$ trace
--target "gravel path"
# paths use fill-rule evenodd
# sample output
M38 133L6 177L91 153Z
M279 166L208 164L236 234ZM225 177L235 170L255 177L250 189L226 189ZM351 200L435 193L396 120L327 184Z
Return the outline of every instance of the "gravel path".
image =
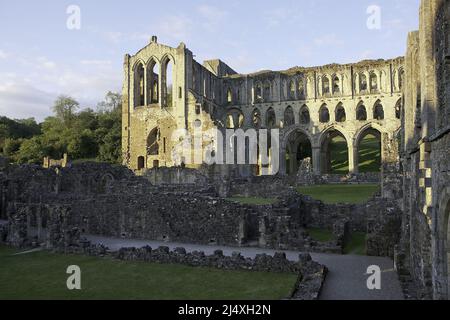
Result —
M340 255L312 253L311 255L314 260L328 267L329 271L320 299L325 300L403 300L403 296L397 274L394 270L392 260L388 258L347 255ZM203 251L207 254L212 254L216 249L222 249L225 255L230 255L235 251L241 252L243 256L252 258L259 254L264 253L272 255L278 250L239 247L241 248L174 243L170 243L154 241L118 239L93 236L86 236L92 243L99 244L103 244L113 250L117 250L123 247L135 247L139 248L148 245L154 248L161 246L166 246L172 249L179 247L183 247L189 252L196 251ZM381 282L381 290L368 290L366 283L369 276L366 274L367 268L372 265L376 265L380 267L382 271ZM293 251L285 251L288 259L297 261L299 252Z

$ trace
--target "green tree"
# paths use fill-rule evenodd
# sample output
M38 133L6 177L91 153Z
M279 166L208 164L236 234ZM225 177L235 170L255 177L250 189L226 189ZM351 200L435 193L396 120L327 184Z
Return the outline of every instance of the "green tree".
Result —
M57 118L58 118L63 121L66 125L70 127L76 111L79 109L79 103L75 100L69 96L61 95L56 100L53 107L53 110Z
M120 93L114 92L109 91L106 95L104 101L98 103L97 108L97 109L100 113L117 111L121 109L122 100L122 96Z
M21 145L19 150L15 156L18 163L33 163L37 164L41 163L43 159L47 154L47 149L46 145L42 141L41 136L37 136L30 139L24 140Z

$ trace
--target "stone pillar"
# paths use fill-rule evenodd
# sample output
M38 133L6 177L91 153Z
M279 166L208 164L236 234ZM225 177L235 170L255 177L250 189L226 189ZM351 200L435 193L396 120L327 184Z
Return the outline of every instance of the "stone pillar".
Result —
M357 173L357 168L355 164L355 148L353 144L353 141L349 141L348 144L348 150L349 172L350 174L355 173Z
M148 84L147 67L146 65L143 66L144 70L144 82L143 86L144 96L144 106L147 106L148 104L148 87L147 89Z
M286 155L285 157L286 151L286 149L280 147L280 153L279 160L280 158L279 165L279 173L282 175L287 175L286 160ZM270 168L272 168L272 160L270 160ZM271 155L270 154L269 158L272 159ZM271 175L272 173L272 169L270 169ZM269 151L272 152L272 151L273 150Z
M317 175L321 174L321 162L320 164L321 156L321 152L320 147L313 147L312 150L312 156L313 170L314 174L318 174Z

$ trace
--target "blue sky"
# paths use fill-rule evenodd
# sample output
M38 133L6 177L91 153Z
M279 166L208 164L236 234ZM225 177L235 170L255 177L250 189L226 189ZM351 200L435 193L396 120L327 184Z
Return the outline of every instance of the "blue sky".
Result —
M132 54L146 45L153 34L158 36L159 42L175 46L184 41L200 63L206 59L220 58L240 73L247 73L265 69L280 70L296 66L312 66L333 63L347 63L367 59L390 58L405 55L407 32L418 29L418 16L419 0L380 0L376 1L356 0L280 0L276 1L258 0L201 1L197 0L146 1L66 0L12 1L0 0L0 115L16 118L34 117L40 121L51 114L51 105L58 94L67 94L73 96L85 107L95 107L108 90L121 90L123 57L126 52ZM65 26L69 16L66 12L68 5L78 5L81 11L81 30L70 30ZM372 5L381 7L381 28L376 30L367 29L367 8Z

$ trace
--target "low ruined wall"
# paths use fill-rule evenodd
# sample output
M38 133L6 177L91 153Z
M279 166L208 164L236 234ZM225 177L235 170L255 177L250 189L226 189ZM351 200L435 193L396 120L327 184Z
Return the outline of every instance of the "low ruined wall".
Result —
M230 270L240 270L266 272L289 273L294 273L299 275L290 298L297 300L317 300L319 296L328 271L326 267L312 260L310 254L300 254L297 262L290 261L286 259L286 254L281 252L277 253L273 256L262 254L256 255L255 259L243 257L239 252L233 253L231 257L225 256L221 250L215 251L213 255L207 255L203 252L194 251L188 254L184 248L177 248L171 252L168 247L160 247L154 251L151 247L144 247L139 249L133 248L123 248L113 254L117 259L129 261L143 261L152 263L180 264L197 267L206 267Z
M61 241L67 246L76 242L77 234L90 234L111 237L236 246L247 245L278 249L341 253L350 231L362 231L366 233L369 220L385 213L389 209L390 203L380 199L361 205L327 205L299 194L280 177L257 177L230 181L229 186L234 195L254 196L276 198L276 203L264 206L235 203L219 197L214 187L209 184L193 188L188 185L154 185L146 178L136 176L124 167L90 163L59 169L44 169L33 166L12 167L5 174L3 198L7 208L6 215L10 221L10 232L9 241L16 246L25 246L32 243L54 246ZM316 243L305 230L311 227L334 230L335 240L326 244ZM370 243L382 242L385 237L383 232ZM378 249L378 254L386 254Z

